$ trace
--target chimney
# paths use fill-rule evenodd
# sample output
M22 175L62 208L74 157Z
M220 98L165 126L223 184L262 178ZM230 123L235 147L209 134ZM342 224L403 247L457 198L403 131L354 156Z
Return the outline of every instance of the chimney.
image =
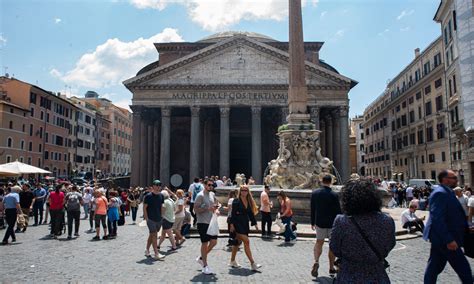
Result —
M415 58L417 58L420 54L420 48L416 48L415 51Z
M319 65L319 52L315 51L317 52L312 52L312 59L311 61L315 64Z

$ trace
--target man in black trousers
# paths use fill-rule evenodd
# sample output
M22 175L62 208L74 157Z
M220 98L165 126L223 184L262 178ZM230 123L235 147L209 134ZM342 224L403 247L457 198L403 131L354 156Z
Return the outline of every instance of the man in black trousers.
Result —
M337 215L341 214L341 210L338 195L331 190L332 179L332 175L325 175L322 179L322 187L313 191L311 198L311 221L312 229L316 231L316 243L314 249L314 255L315 261L311 273L313 277L318 277L319 259L322 253L322 249L326 238L330 239L332 226ZM328 252L329 264L329 275L334 276L336 272L334 265L335 257L330 249Z

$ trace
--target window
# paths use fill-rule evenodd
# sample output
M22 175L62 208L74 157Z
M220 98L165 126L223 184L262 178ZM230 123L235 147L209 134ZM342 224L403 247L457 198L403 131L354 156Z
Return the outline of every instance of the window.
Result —
M446 131L444 123L441 123L437 125L437 137L438 139L442 139L445 138L445 129Z
M443 102L441 94L440 96L436 97L435 101L436 109L437 112L443 109Z
M409 122L412 123L415 121L415 113L413 110L409 112Z
M38 144L38 152L40 152L41 154L42 150L42 144Z
M445 27L444 30L444 40L446 47L448 44L448 36L447 27Z
M420 69L417 69L415 72L415 81L418 82L420 80L421 76L420 77L421 74Z
M449 39L452 39L452 22L453 21L449 20L448 25Z
M30 93L30 103L35 104L36 104L37 96L38 95L34 93Z
M421 157L421 163L424 164L425 162L425 157L423 154Z
M31 152L33 147L32 146L32 142L29 142L28 152L29 150Z
M429 61L425 63L423 67L424 73L424 75L428 75L426 74L430 73L431 69L430 63Z
M434 66L435 68L441 64L441 54L439 53L435 55L434 58Z
M445 152L441 152L441 157L443 162L446 161L446 153Z
M408 101L409 104L413 104L414 103L414 99L413 96L409 98Z
M405 100L402 104L402 107L403 109L406 108L407 104Z
M442 86L442 79L440 78L436 80L435 83L435 87L436 89Z
M23 150L24 150L25 142L24 140L21 140L20 145L20 149Z
M453 24L454 30L455 32L457 29L457 21L456 12L457 11L453 10L452 15Z
M13 143L12 137L11 139L10 136L7 140L7 147L11 148Z
M25 132L25 124L23 124L22 127L22 132Z
M429 164L430 163L435 163L435 155L434 154L430 154L428 157Z
M33 124L30 124L30 128L29 133L30 136L33 136Z
M425 95L429 95L427 94L431 93L431 85L427 85L429 86L426 86L424 90L425 90Z
M431 101L430 101L426 103L425 106L425 115L427 116L432 114L432 105Z
M48 151L44 151L44 159L47 160L49 159L49 152Z
M457 92L456 79L456 75L453 75L453 79L452 77L453 83L453 89L455 95Z
M426 138L427 142L432 142L433 140L433 128L431 125L429 128L428 126L426 133L427 137Z
M401 120L402 126L406 126L407 124L407 117L405 113L403 116L402 114Z
M419 130L418 133L418 144L423 144L424 142L424 132L423 130Z
M31 108L30 111L30 116L33 117L34 117L34 108Z
M10 155L7 155L6 158L6 163L10 163L12 160Z
M410 145L412 145L416 144L416 140L415 142L416 138L415 133L410 133L409 139L410 141Z
M13 129L13 121L9 121L9 129Z
M452 82L451 78L448 82L449 88L449 97L452 97L453 93L452 86Z
M420 107L418 107L418 113L419 119L422 119L423 115L422 114L422 108Z
M417 92L419 93L416 93L416 100L422 99L421 98L421 92Z

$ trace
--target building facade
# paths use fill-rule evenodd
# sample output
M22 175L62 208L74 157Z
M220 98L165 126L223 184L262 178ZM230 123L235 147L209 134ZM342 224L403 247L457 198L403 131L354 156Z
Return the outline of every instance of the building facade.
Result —
M216 175L233 177L237 173L244 173L247 177L253 176L260 184L269 161L277 157L278 141L276 134L278 126L285 123L288 112L287 104L288 80L288 42L280 42L263 35L248 33L226 32L211 36L195 43L155 43L160 59L141 69L136 76L123 83L133 94L132 104L133 122L132 185L147 185L155 178L160 178L164 184L169 184L171 176L183 179L185 185L196 176ZM318 58L322 42L305 42L306 67L306 78L309 96L309 111L312 120L322 132L320 139L323 154L334 160L335 165L344 176L348 176L350 171L349 161L341 163L341 155L349 158L348 93L356 82L340 74L332 67Z
M448 101L444 68L442 39L440 36L421 53L419 49L415 49L415 59L389 83L386 90L364 111L365 144L366 152L367 174L375 177L406 181L413 178L428 178L435 179L440 170L450 167L452 150L450 137Z
M365 164L365 152L364 135L365 135L363 126L364 118L363 116L356 116L351 119L351 131L354 137L355 142L355 149L356 155L355 159L356 161L355 165L355 169L351 172L356 173L361 176L365 176L366 165Z
M74 129L74 133L76 137L76 144L74 158L74 162L75 170L82 173L83 171L95 173L96 153L97 135L96 137L97 130L96 115L97 111L89 104L76 97L68 98L77 108L75 115L75 119L76 125Z
M451 168L457 172L460 179L461 184L472 184L474 180L474 62L474 48L472 36L474 32L474 5L473 1L460 0L442 0L433 19L440 24L441 28L443 47L444 65L447 84L448 100L448 106L450 114L450 125L452 128L452 135L451 139L452 149L452 164Z
M110 162L110 169L109 173L113 175L125 175L131 173L132 131L132 114L127 110L113 104L110 100L104 98L100 98L96 92L89 91L82 100L95 106L98 110L103 118L102 125L103 126L100 134L100 138L102 141L100 145L105 159L104 164L109 154Z
M4 162L17 160L51 171L54 176L68 176L73 170L73 158L70 151L73 147L73 142L70 138L73 133L74 121L73 114L77 108L70 102L53 93L31 84L12 78L0 77L0 88L6 101L20 108L10 107L10 119L7 130L2 127L0 136L3 140L0 147L7 147L5 153L0 156L0 161ZM17 137L10 136L12 131L16 133ZM16 116L14 120L12 115Z

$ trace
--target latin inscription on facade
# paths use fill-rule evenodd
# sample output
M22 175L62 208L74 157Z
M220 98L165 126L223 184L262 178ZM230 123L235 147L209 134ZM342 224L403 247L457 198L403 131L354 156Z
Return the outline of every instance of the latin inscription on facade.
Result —
M217 101L215 100L224 101L231 101L235 100L244 101L281 101L286 102L288 97L287 93L263 92L196 92L192 93L172 93L172 99L179 100L204 100Z

